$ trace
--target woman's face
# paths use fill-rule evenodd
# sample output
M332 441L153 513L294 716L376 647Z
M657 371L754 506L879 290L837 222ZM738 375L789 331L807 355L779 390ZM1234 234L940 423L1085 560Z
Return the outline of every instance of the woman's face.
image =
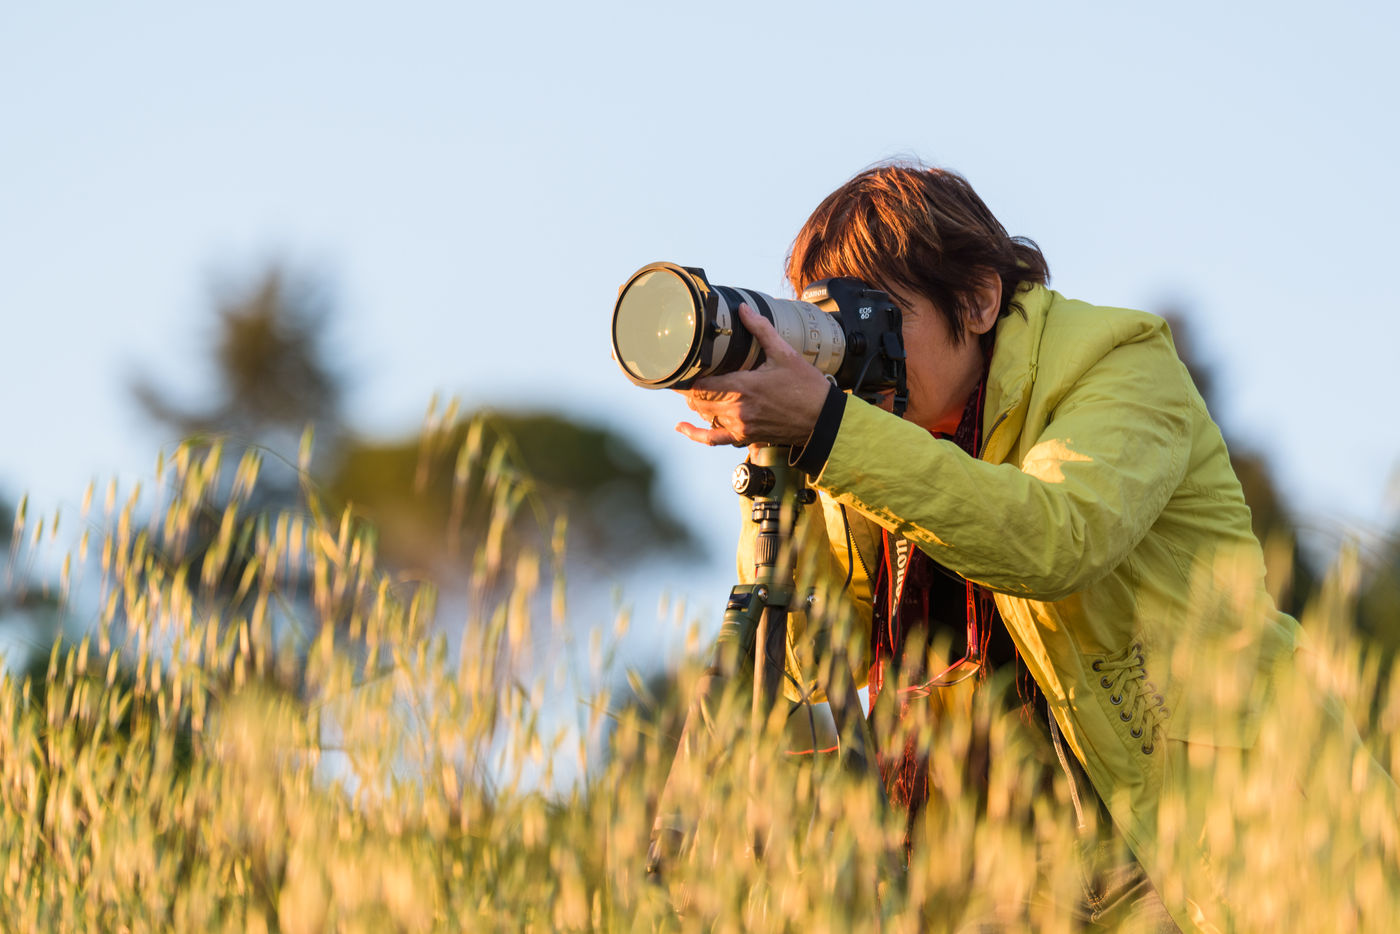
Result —
M955 432L969 398L978 385L983 369L983 356L977 336L984 330L974 323L969 326L961 342L955 343L949 325L930 300L918 294L889 289L889 293L900 307L903 318L902 329L906 355L908 406L903 418L934 432L950 435ZM882 407L889 409L893 400L882 399Z

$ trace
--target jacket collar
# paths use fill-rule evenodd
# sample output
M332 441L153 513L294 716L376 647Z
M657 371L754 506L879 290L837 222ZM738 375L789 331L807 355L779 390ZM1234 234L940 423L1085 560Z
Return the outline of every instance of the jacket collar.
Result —
M1024 424L1032 387L1036 376L1040 346L1053 293L1041 285L1022 285L1014 299L1012 312L998 322L994 347L987 380L987 395L983 417L984 442L980 458L993 463L1003 463L1011 452Z

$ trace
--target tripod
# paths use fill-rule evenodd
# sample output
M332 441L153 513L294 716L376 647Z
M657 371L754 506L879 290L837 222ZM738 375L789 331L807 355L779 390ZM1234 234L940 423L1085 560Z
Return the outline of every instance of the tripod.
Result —
M714 729L714 711L735 678L739 690L751 679L749 785L754 788L764 769L772 766L776 757L760 748L760 737L774 707L782 700L789 614L797 609L812 609L814 596L806 596L799 607L795 576L795 529L801 509L817 499L802 471L789 465L789 447L763 445L734 470L734 491L753 502L749 521L757 526L754 551L754 582L732 588L710 664L697 682L672 767L660 798L648 855L648 874L656 879L687 849L691 821L680 809L677 776L690 767L699 746ZM881 812L889 810L874 758L874 747L842 640L831 640L824 667L831 673L826 690L838 736L840 768L857 778L873 780L879 792ZM765 823L750 801L748 825L754 855L763 855Z

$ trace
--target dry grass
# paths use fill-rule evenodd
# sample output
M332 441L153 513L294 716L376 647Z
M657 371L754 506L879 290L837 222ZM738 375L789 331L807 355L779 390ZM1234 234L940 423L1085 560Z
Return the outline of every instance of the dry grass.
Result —
M886 931L953 930L982 921L1014 930L1068 931L1079 880L1065 789L1034 794L1038 774L1015 719L983 710L994 763L985 807L960 782L971 733L962 719L926 728L935 776L946 794L931 810L907 878L882 877L883 856L901 847L902 822L882 817L870 788L824 766L799 766L775 752L779 741L747 732L747 699L719 723L732 725L678 782L698 821L694 848L660 887L644 875L652 809L670 763L670 745L637 710L607 711L607 672L589 671L590 684L528 683L520 653L542 629L566 625L556 595L555 554L513 553L502 545L529 490L493 459L498 510L475 558L476 589L459 640L435 623L431 587L397 580L377 566L373 534L347 514L328 515L314 496L281 517L243 514L259 468L252 455L226 473L219 448L184 447L161 470L166 492L144 519L135 496L90 518L101 623L88 638L55 646L44 681L0 687L0 928L19 930L793 930L867 929L882 915ZM1210 762L1219 803L1208 822L1242 929L1332 930L1345 918L1372 925L1400 915L1400 894L1393 889L1397 815L1363 788L1361 772L1336 758L1350 753L1315 717L1317 694L1287 695L1289 731L1266 734L1260 754ZM1393 772L1400 763L1400 696L1347 634L1354 570L1345 564L1308 621L1316 667L1332 681L1374 752ZM1303 762L1330 781L1326 806L1280 812L1275 778L1280 762ZM210 546L196 562L170 563L215 500L221 503ZM588 711L583 730L549 736L539 723L560 696ZM582 768L586 781L548 796L535 789L565 762ZM766 853L754 859L749 828L761 827ZM696 671L681 672L683 699ZM1277 820L1299 822L1278 836Z

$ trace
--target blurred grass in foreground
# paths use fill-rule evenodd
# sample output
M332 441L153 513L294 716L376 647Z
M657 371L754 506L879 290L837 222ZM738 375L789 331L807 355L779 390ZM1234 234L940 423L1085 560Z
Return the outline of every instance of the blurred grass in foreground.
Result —
M963 787L963 762L973 737L967 717L925 727L939 799L930 806L906 882L879 887L881 861L903 845L903 817L881 817L871 790L820 764L799 764L782 754L781 739L748 735L747 697L718 719L718 740L679 785L700 816L694 851L658 887L644 873L652 812L675 746L652 725L678 722L684 710L608 709L611 673L592 669L588 685L528 681L531 634L567 626L558 580L561 532L506 547L523 495L501 495L499 485L528 483L499 469L483 487L495 507L474 558L472 592L459 639L443 635L430 585L400 580L377 566L374 530L347 512L332 515L309 489L302 508L280 516L240 514L259 473L256 455L227 472L217 449L182 448L171 463L166 494L147 520L110 493L64 582L78 574L91 543L101 622L88 638L55 644L43 679L4 681L0 702L0 928L30 930L449 931L466 930L867 930L883 914L886 931L955 930L981 922L1011 930L1072 931L1064 908L1079 898L1079 864L1066 787L1042 794L1016 719L980 704L993 766L986 801ZM1348 864L1345 885L1300 884L1305 868L1351 850L1337 838L1379 840L1393 858L1396 814L1375 813L1373 800L1336 786L1328 823L1297 828L1292 851L1249 836L1278 815L1274 774L1280 758L1304 758L1330 776L1351 772L1323 765L1345 747L1304 731L1262 738L1264 754L1210 763L1224 791L1207 827L1219 852L1229 852L1230 897L1244 929L1333 930L1341 919L1400 918L1400 899L1377 864ZM1351 633L1356 566L1344 561L1306 617L1317 674L1334 684L1374 753L1394 773L1400 764L1400 691ZM183 566L166 562L210 502L225 503L213 545ZM560 702L583 711L579 731L547 735L540 718ZM1315 695L1299 691L1282 723L1314 723ZM542 794L555 768L587 776L568 790ZM669 705L684 705L698 671L681 671ZM752 858L748 826L764 827L765 857ZM770 765L751 777L748 760L754 743Z

